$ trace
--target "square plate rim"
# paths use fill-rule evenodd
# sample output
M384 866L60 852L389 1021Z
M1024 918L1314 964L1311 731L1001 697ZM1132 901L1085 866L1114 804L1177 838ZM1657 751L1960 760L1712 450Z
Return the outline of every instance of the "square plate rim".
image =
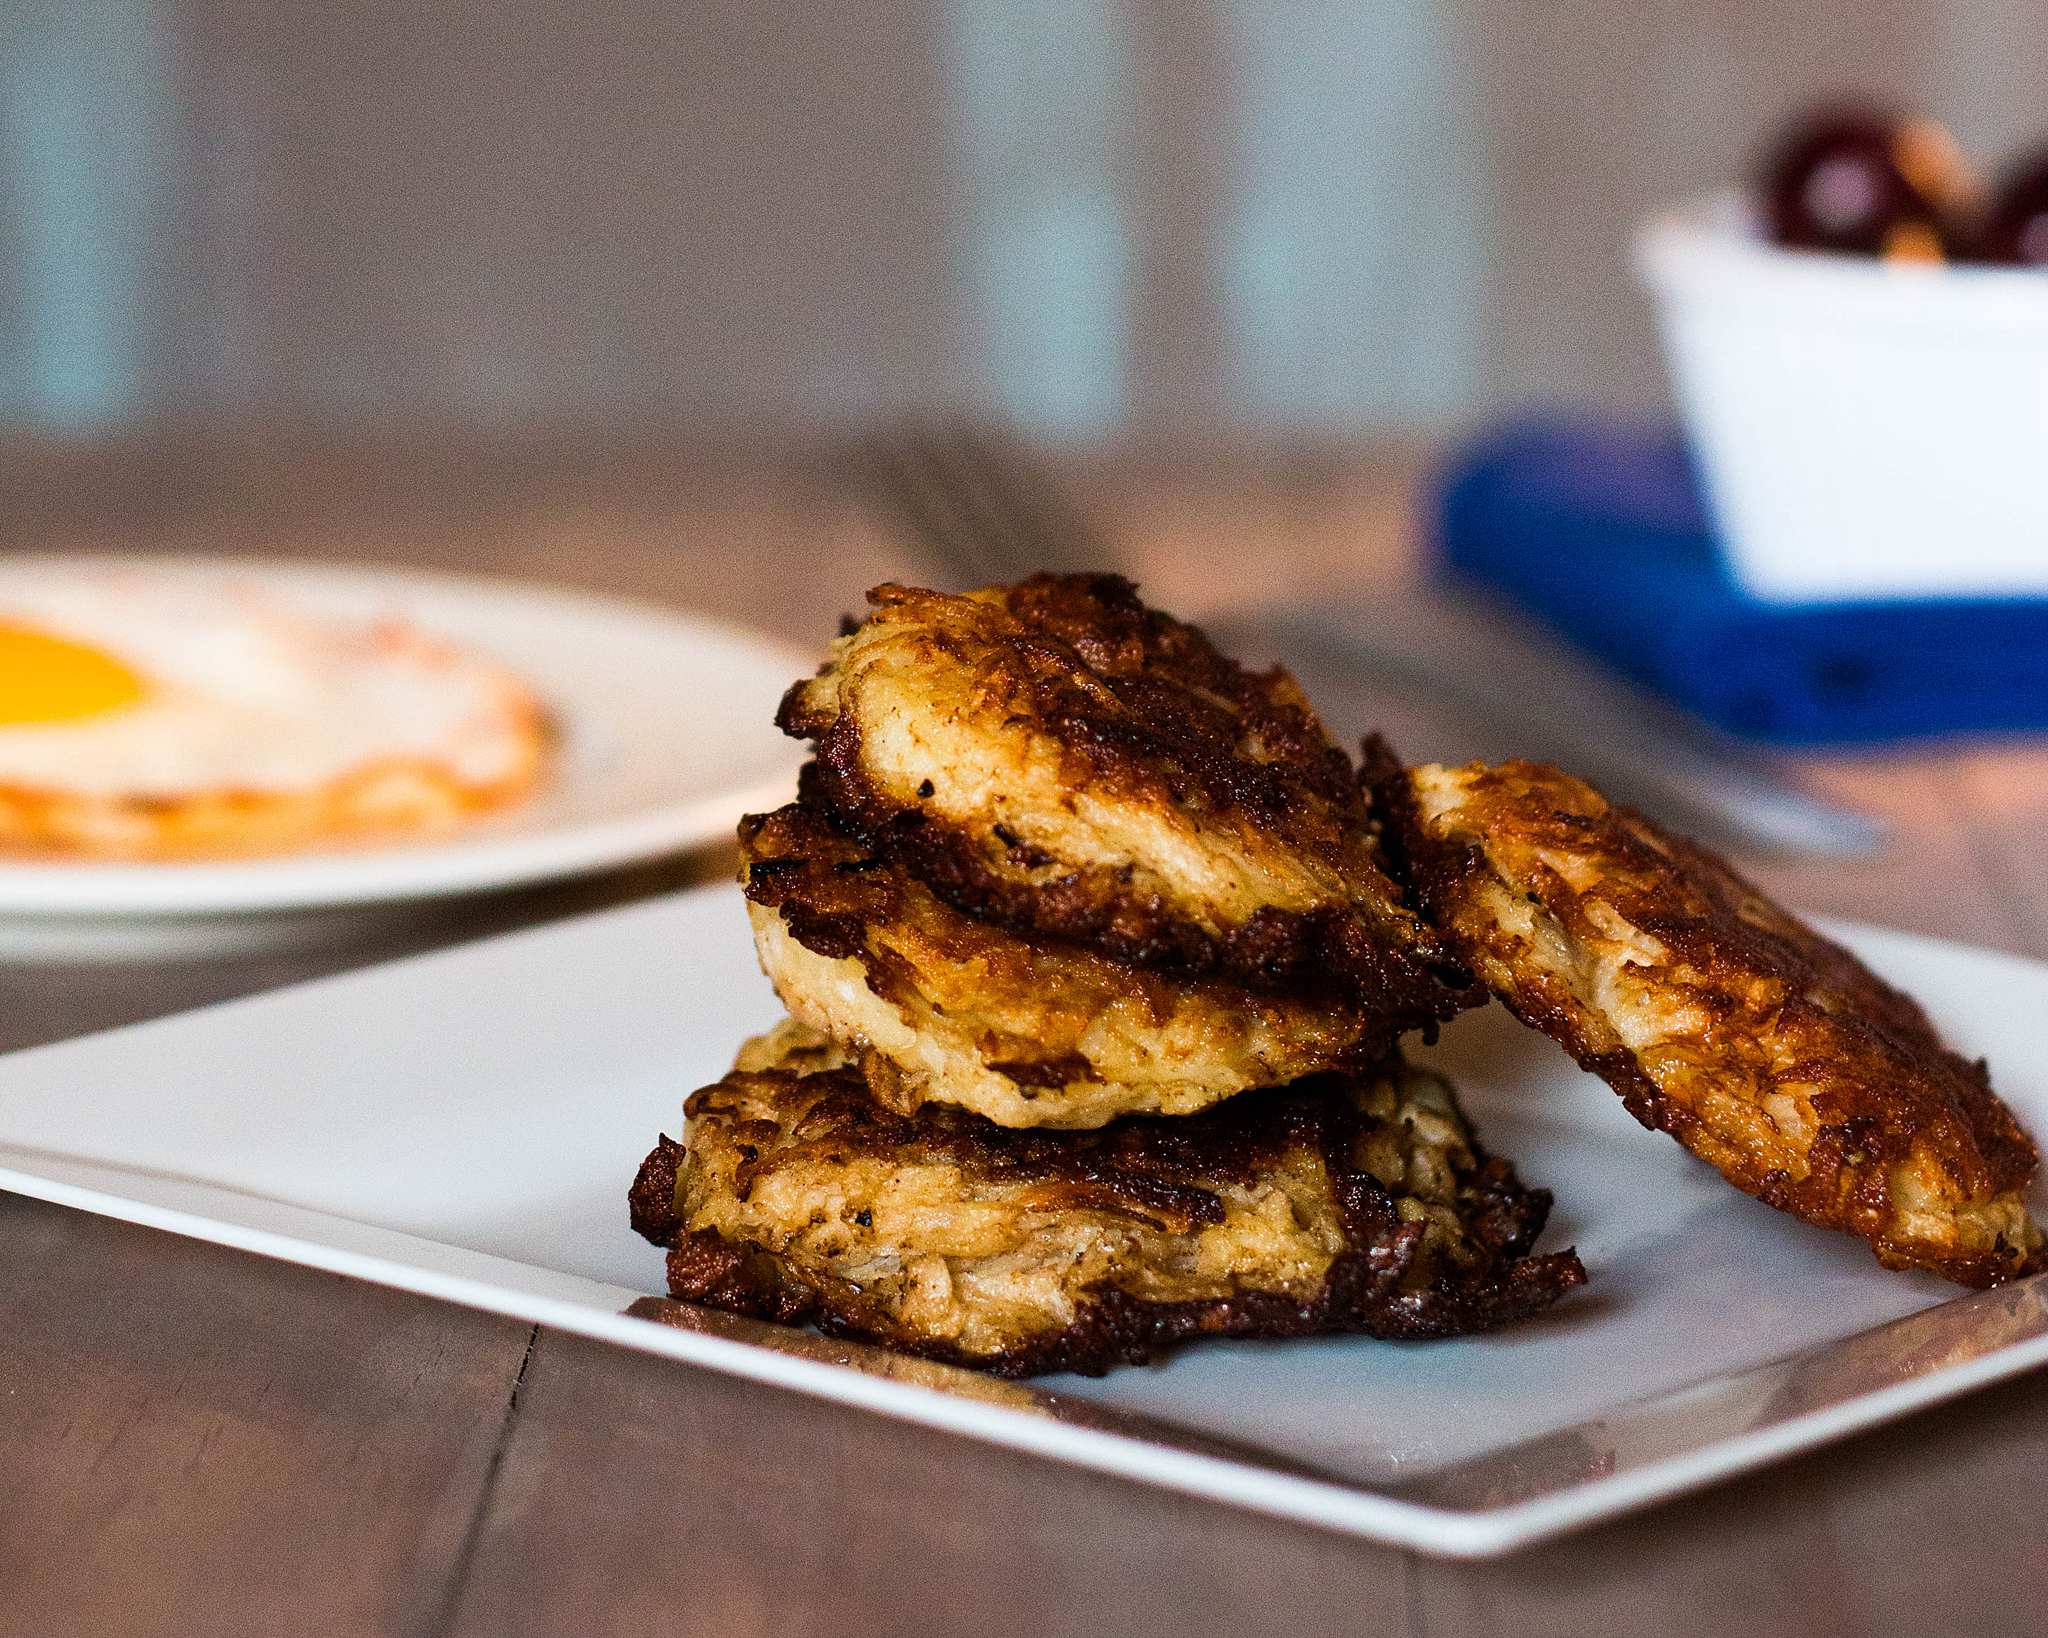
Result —
M204 1181L0 1143L0 1191L603 1341L749 1381L1347 1536L1451 1559L1490 1559L1566 1535L1956 1398L2048 1363L2048 1326L1963 1361L1602 1477L1582 1480L1499 1505L1470 1507L1410 1499L1380 1485L1292 1470L1281 1457L1262 1462L1256 1449L1221 1456L973 1399L701 1331L685 1330L624 1311L643 1292ZM682 901L731 893L730 883L710 882L634 902L350 969L0 1054L9 1069L53 1059L84 1046L213 1015L288 1003L368 977L422 966L457 965L476 952L663 913ZM1832 936L1870 936L1988 961L2048 980L2048 963L2020 954L1845 918L1811 917ZM1651 1408L1750 1373L1722 1371L1614 1405L1604 1415ZM1753 1372L1807 1357L1867 1331L1767 1361ZM1889 1325L1937 1312L1982 1293L1962 1293ZM2047 1274L1999 1290L2048 1285Z

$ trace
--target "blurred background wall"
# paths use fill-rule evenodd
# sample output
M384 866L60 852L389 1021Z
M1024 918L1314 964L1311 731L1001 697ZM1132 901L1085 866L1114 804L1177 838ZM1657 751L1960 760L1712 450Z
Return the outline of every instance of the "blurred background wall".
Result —
M1629 225L1655 205L1739 174L1762 132L1819 92L1865 87L1926 107L1986 157L2048 133L2048 7L2035 0L1575 0L864 0L810 7L732 0L7 0L0 8L0 423L86 432L192 414L298 425L387 420L476 429L632 424L729 438L932 406L1001 409L1045 436L1178 443L1427 430L1530 397L1644 407L1662 394L1649 328L1625 267Z

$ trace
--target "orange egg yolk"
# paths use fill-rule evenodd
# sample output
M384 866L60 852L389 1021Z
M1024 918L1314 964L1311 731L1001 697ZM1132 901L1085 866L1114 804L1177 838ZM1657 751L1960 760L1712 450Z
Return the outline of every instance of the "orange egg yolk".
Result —
M143 679L127 665L95 648L36 629L0 623L0 727L72 721L108 713L136 703L147 692Z

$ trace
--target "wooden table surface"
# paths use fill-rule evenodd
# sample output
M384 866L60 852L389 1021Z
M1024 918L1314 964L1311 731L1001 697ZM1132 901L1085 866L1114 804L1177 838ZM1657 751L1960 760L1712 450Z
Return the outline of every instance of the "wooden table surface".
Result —
M1487 1633L2008 1633L2037 1627L2048 1571L2035 1487L2048 1473L2048 1375L2025 1379L1623 1521L1494 1563L1442 1563L1015 1455L531 1326L0 1195L0 1634L877 1633ZM0 465L0 541L11 547L140 546L423 562L602 587L747 620L809 645L877 578L919 573L917 555L856 504L825 461L686 460L660 451L350 449L281 444L75 452L19 449ZM1067 475L1158 601L1196 613L1277 596L1352 608L1408 594L1414 459L1307 454L1288 459L1070 463ZM1846 862L1746 861L1772 887L1802 904L2048 957L2048 751L2019 748L1827 760L1801 772L1889 817L1894 840L1883 856ZM715 857L374 927L342 946L264 956L124 965L16 961L0 967L0 1046L47 1041L722 872Z

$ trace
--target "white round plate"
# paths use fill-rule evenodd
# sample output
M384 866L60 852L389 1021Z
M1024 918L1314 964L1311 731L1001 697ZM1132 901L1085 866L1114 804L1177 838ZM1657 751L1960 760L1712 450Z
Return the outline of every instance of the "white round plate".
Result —
M786 799L803 753L771 726L778 695L814 663L802 654L736 627L621 599L505 580L382 566L349 567L234 559L67 557L0 560L0 582L92 562L187 580L256 585L299 607L350 619L396 615L509 665L529 682L550 712L557 742L543 786L524 803L451 832L419 840L367 841L250 860L125 863L0 858L0 916L15 918L159 918L306 910L423 899L563 878L643 861L728 837L741 812Z

